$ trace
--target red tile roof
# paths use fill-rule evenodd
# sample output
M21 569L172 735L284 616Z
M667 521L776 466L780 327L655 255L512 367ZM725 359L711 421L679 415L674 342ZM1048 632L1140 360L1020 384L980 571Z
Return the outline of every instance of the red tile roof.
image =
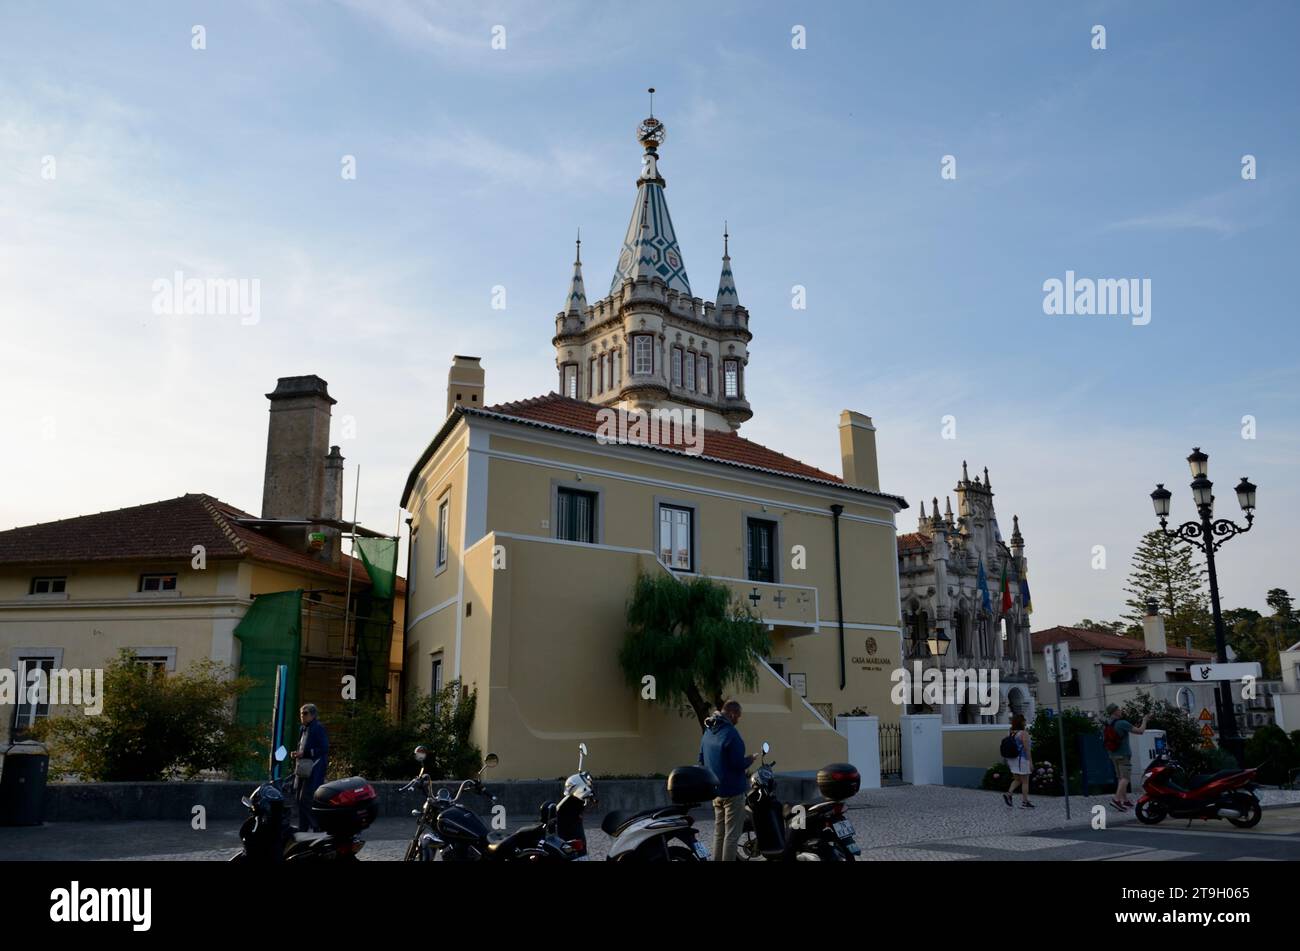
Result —
M1065 640L1072 651L1085 651L1100 650L1126 653L1126 659L1139 659L1165 657L1190 660L1211 661L1214 655L1206 652L1170 646L1163 655L1146 650L1144 641L1138 638L1081 628L1059 626L1031 634L1033 650L1038 651L1050 644Z
M449 418L413 470L407 484L403 501L409 495L420 470L462 414L496 418L583 435L595 436L601 427L598 413L606 407L552 393L543 396L479 408L460 406ZM710 430L704 430L700 459L829 484L842 488L863 492L870 491L846 483L838 476L804 463L732 433ZM660 442L640 444L651 450L689 455L681 446ZM906 508L906 502L900 497L877 492L870 493L900 502L900 507Z
M111 511L16 528L0 533L0 565L63 565L83 562L160 561L191 561L193 545L203 545L208 560L249 559L323 576L347 578L349 561L353 563L353 581L366 586L370 580L362 562L343 554L340 566L329 565L234 520L255 517L207 494L188 494L182 497ZM398 580L398 591L404 590L404 581Z
M920 548L928 550L931 544L931 539L922 533L917 532L900 534L897 539L897 547L900 552L902 551Z

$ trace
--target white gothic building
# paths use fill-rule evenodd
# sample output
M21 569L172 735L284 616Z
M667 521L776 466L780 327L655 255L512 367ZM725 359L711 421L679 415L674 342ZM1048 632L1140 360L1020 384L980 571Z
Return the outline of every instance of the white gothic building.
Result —
M996 716L981 715L977 704L944 704L935 709L912 708L910 712L941 712L945 723L1007 722L1013 712L1022 712L1031 720L1035 709L1036 679L1031 651L1026 559L1017 517L1013 517L1013 530L1009 545L1003 541L995 513L988 471L972 480L963 461L962 477L955 489L959 508L955 517L948 497L942 516L935 496L929 517L922 502L916 531L898 537L898 557L901 612L905 629L904 646L909 667L917 659L926 666L998 669L1001 701ZM934 658L926 643L937 632L950 641L942 658ZM1002 577L1005 569L1011 604L1009 610L1002 611ZM982 563L990 601L986 609L979 579Z

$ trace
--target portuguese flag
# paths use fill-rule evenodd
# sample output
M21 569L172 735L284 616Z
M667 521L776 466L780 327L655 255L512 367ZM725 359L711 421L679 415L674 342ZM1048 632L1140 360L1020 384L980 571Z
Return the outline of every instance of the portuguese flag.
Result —
M1007 568L1005 562L1003 563L1000 587L1001 595L1000 612L1005 615L1012 609L1013 603L1008 581Z

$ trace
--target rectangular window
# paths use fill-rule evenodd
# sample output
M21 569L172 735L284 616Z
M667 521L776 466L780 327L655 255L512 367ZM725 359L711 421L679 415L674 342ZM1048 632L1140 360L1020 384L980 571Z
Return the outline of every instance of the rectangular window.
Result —
M699 391L706 395L711 394L711 381L710 377L711 369L711 358L706 355L701 355L699 359Z
M438 514L437 552L436 567L441 568L446 567L448 554L449 520L449 498L444 498L439 505Z
M724 395L729 398L735 398L739 396L739 366L738 361L732 360L724 361Z
M621 386L621 351L615 351L611 360L611 368L610 389Z
M589 359L588 364L588 396L592 398L598 391L598 383L596 373L596 361L594 357Z
M678 387L682 386L682 368L683 352L681 348L677 347L673 347L671 353L671 385Z
M558 539L593 544L596 540L596 494L567 488L558 488L556 536Z
M444 688L443 675L443 658L441 652L432 659L431 695L436 699ZM435 702L434 708L435 716L440 713L440 704Z
M175 590L177 585L177 575L173 573L158 573L154 574L141 574L139 588L139 592L162 591L168 591Z
M653 354L652 350L653 338L648 335L636 335L634 339L634 373L638 375L653 375Z
M27 656L19 656L17 663L17 695L11 734L11 739L20 739L39 720L49 716L49 683L56 661L54 657L47 655Z
M32 579L29 594L43 594L64 593L66 589L66 577L37 577Z
M576 364L566 364L564 367L564 395L575 400L578 396L578 368Z
M693 511L685 508L661 504L659 516L659 537L660 559L672 569L689 571L693 570Z
M758 519L749 519L747 529L747 578L752 581L775 582L775 522Z
M689 351L685 355L684 373L683 376L687 390L695 391L697 375L696 366L696 353Z
M600 357L597 370L598 374L598 388L601 393L610 388L607 382L609 373L608 368L609 355L603 352Z
M612 390L614 387L614 364L616 353L611 352L607 354L607 358L603 366L603 371L605 375L606 385L606 390Z

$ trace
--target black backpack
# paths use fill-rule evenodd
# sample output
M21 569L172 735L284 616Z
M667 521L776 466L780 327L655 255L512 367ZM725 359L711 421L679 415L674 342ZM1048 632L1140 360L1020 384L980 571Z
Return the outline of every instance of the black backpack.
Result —
M1020 749L1016 739L1014 728L1009 734L1002 739L1000 746L1000 755L1007 759L1020 757Z

